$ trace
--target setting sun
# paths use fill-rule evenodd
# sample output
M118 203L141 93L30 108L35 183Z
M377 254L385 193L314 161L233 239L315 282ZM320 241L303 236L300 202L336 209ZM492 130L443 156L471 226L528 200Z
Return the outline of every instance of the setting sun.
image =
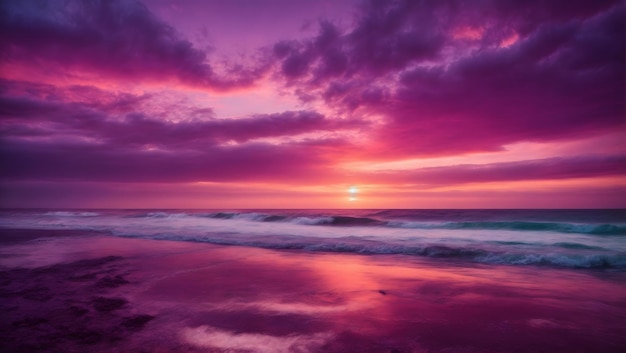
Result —
M357 200L357 196L358 190L355 186L353 186L348 189L349 197L349 201L353 201Z

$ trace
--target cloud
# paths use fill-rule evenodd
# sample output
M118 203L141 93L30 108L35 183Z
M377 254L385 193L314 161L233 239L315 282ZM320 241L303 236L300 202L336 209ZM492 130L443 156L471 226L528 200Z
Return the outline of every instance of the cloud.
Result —
M227 147L212 146L199 151L185 151L151 150L120 147L113 144L89 144L77 142L53 143L14 142L4 145L0 153L0 159L9 167L0 172L0 178L7 180L71 180L159 182L210 181L281 181L286 182L296 180L303 182L323 179L328 161L324 158L311 152L310 146L275 146L264 144L255 144Z
M47 75L54 73L66 79L74 71L125 81L176 81L186 85L223 90L250 85L264 73L263 64L250 69L235 65L225 68L229 76L217 75L214 67L209 62L205 52L196 48L188 41L182 38L174 28L160 20L141 3L131 0L91 1L61 1L47 2L26 0L22 1L8 1L0 3L0 50L4 64L32 73L33 68L44 68Z
M371 125L356 119L330 119L314 111L288 111L279 113L254 115L235 119L217 119L211 109L185 105L160 106L160 110L174 112L183 119L170 119L168 115L154 117L145 107L153 100L159 100L159 95L141 96L119 92L112 93L89 87L59 87L4 80L0 86L4 94L0 96L0 130L2 146L0 158L9 167L0 172L0 178L7 180L50 180L138 182L252 181L260 182L343 183L347 180L360 180L375 183L406 183L428 185L449 185L501 181L579 178L626 174L626 159L618 155L569 157L502 163L425 168L396 172L356 172L332 167L339 161L360 153L359 147L345 138L329 138L333 132L369 129ZM301 140L282 140L276 143L261 142L261 140L313 133L319 136ZM437 131L424 129L424 136L438 138ZM410 139L399 129L395 137ZM472 128L467 126L463 134ZM420 143L413 137L414 144Z
M498 181L580 178L625 174L623 156L587 156L515 162L428 168L400 172L370 173L339 170L339 164L361 160L377 162L501 150L511 143L574 140L623 128L626 111L623 26L626 16L623 4L618 1L573 1L564 6L558 1L393 1L364 1L350 25L321 19L317 34L307 39L286 38L256 53L265 56L249 67L230 62L220 66L136 1L69 1L65 2L11 1L0 3L0 48L4 79L0 81L0 158L7 167L0 171L2 180L25 180L143 182L244 181L298 183L345 183L349 180L434 185ZM74 75L93 75L125 84L174 81L189 86L222 90L251 86L262 77L272 81L266 87L281 86L278 94L291 93L301 98L303 105L295 109L226 119L219 117L202 94L185 101L178 85L164 87L177 99L167 100L164 92L149 89L126 92L107 90L96 83L71 86ZM25 70L29 83L14 77L8 66L68 79L66 86L54 85Z
M318 35L308 40L276 43L273 54L280 63L278 73L288 85L300 92L303 102L322 101L340 112L382 117L384 124L374 133L375 141L365 154L379 158L446 155L478 151L495 151L507 144L523 141L545 141L579 138L601 133L623 126L626 109L624 94L626 71L624 64L626 48L623 39L623 24L626 19L624 7L617 1L573 1L568 7L557 1L484 1L471 3L452 1L366 1L352 28L342 29L333 23L321 22Z
M111 144L117 147L156 147L172 151L179 149L199 149L229 143L244 143L255 139L297 135L306 133L325 132L362 128L368 126L365 122L355 119L331 119L311 110L291 111L269 114L259 114L237 118L217 119L211 108L194 105L170 104L159 101L160 95L134 95L121 92L112 93L85 86L62 88L43 85L30 85L25 83L1 81L6 88L0 98L0 114L3 118L0 128L5 141L14 139L48 135L65 141L69 137L93 139L99 144ZM153 100L159 106L157 112L151 111L150 105Z
M375 179L389 183L410 183L432 185L458 185L472 183L478 183L508 181L541 180L554 180L576 178L585 178L622 175L626 174L626 156L583 156L585 157L550 158L544 159L474 165L470 164L441 167L420 168L410 171L373 173L369 175Z
M239 180L275 181L324 179L330 158L327 154L349 145L340 133L365 128L368 124L362 120L329 118L313 110L289 111L224 119L217 118L212 109L194 104L166 103L159 94L143 95L104 91L91 87L60 87L11 81L0 81L2 92L0 96L0 157L5 165L11 166L0 173L3 179L48 180L152 181L174 182L218 180L222 181Z
M356 27L346 34L333 23L321 20L319 34L313 40L297 42L279 42L273 48L275 57L282 60L281 72L289 79L298 78L312 74L311 84L337 77L352 77L356 75L377 75L401 68L412 62L435 58L443 45L441 34L433 27L432 9L421 8L428 11L411 11L407 9L413 7L410 2L390 2L370 1L365 3L362 15L358 20Z

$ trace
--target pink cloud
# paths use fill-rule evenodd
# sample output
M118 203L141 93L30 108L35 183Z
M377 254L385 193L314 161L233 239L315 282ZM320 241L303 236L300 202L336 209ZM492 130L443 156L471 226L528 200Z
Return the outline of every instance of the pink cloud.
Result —
M563 179L582 178L622 175L626 174L626 156L595 156L555 158L474 165L461 165L423 168L398 172L382 172L369 174L382 182L389 183L408 183L438 185L458 185L472 183L497 182L504 181L555 180Z

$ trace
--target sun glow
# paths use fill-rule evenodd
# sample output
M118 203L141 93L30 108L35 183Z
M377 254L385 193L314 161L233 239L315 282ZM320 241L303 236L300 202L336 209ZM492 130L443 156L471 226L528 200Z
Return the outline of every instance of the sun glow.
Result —
M349 197L349 201L353 201L357 200L357 195L358 191L357 187L353 186L348 189Z

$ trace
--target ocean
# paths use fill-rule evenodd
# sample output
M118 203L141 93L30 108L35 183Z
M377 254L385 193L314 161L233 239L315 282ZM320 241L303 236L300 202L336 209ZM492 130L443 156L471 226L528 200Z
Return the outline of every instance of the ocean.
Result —
M569 210L549 209L541 210L436 210L4 210L0 212L0 227L22 229L95 231L112 236L216 244L310 252L333 252L369 255L398 254L491 264L551 266L579 269L592 268L617 270L626 268L626 210L615 209Z
M623 352L626 345L626 210L138 210L4 210L0 215L0 352L56 352L319 353L488 353Z

